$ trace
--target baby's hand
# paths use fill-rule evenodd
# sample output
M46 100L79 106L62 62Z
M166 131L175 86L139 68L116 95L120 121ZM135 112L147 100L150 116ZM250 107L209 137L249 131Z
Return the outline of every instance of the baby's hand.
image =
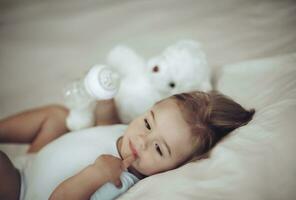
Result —
M112 182L115 186L120 187L121 187L122 183L121 185L120 177L121 173L129 167L135 159L133 155L127 157L126 159L122 160L121 159L111 155L106 155L106 154L98 157L93 165L98 171L98 172L103 174L106 179L106 181L108 181Z

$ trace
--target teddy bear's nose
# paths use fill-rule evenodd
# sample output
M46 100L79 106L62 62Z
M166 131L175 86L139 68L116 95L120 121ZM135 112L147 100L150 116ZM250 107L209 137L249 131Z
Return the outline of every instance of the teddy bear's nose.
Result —
M174 82L170 82L169 85L169 87L174 88L175 87L175 83Z

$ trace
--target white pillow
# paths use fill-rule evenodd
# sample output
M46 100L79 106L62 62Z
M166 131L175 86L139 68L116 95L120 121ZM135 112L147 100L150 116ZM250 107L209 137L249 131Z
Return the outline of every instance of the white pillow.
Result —
M210 199L244 199L248 200L263 199L294 199L296 195L296 164L294 153L296 149L295 123L296 115L296 66L295 54L290 55L241 63L224 67L218 81L218 90L232 97L247 108L254 107L256 111L254 118L249 124L234 131L213 149L210 158L194 163L190 163L178 169L149 177L139 182L126 193L119 198L120 200L131 199Z
M247 61L235 64L224 66L218 76L217 89L221 91L225 94L232 97L234 100L247 107L251 107L262 108L273 103L284 99L291 98L295 99L296 81L296 53L286 55L256 60Z

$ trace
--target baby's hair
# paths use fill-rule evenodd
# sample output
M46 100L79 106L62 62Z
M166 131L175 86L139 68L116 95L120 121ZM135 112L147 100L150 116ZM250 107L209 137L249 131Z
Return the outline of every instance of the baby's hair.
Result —
M180 109L185 120L189 124L192 134L196 137L195 145L197 146L196 150L193 154L187 161L191 161L200 159L208 156L209 151L223 138L228 134L235 129L245 125L252 119L255 112L255 109L246 110L239 104L234 101L228 97L216 91L207 92L193 91L194 92L176 94L170 97L176 101Z

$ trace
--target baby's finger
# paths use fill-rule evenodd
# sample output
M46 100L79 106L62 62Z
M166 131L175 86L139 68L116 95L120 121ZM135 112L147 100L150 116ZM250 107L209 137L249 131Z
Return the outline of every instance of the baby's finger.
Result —
M136 159L134 155L132 154L128 156L123 160L123 164L122 165L124 170L128 168Z
M120 179L117 179L114 183L114 184L117 188L121 188L122 187L122 183Z

